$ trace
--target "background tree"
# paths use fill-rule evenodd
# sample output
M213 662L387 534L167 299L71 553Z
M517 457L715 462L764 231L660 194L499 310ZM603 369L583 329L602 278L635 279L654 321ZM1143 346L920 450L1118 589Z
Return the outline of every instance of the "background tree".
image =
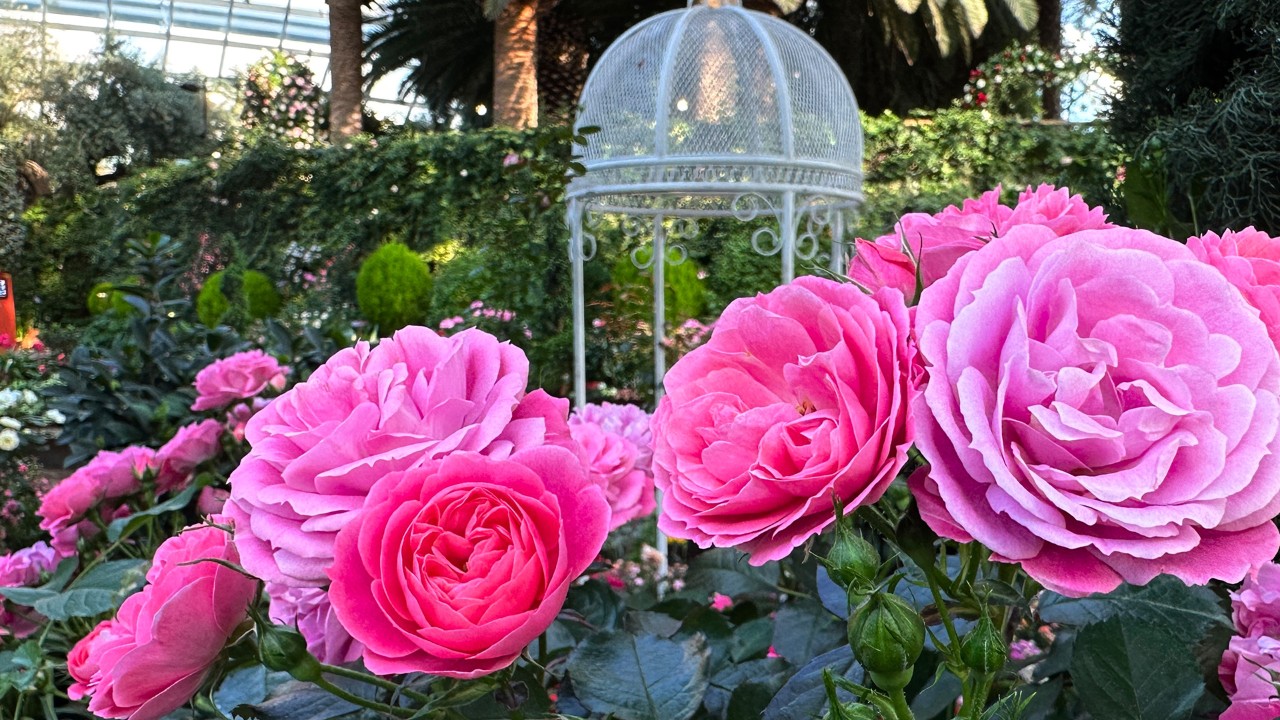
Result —
M363 88L362 76L363 50L363 21L361 0L326 0L329 7L330 51L330 74L331 82L329 112L329 126L331 139L336 142L361 132Z

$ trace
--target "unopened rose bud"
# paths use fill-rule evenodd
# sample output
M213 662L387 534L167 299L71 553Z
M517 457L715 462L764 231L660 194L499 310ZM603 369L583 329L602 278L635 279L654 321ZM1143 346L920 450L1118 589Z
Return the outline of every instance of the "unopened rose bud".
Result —
M987 613L984 612L976 627L965 637L961 644L961 659L966 667L982 673L993 673L1004 667L1008 656L1008 649L1001 635Z
M295 679L306 682L313 681L321 676L321 667L319 661L308 652L305 638L294 629L275 625L259 625L259 651L264 666L271 670L288 672Z
M873 681L883 689L890 690L904 687L911 677L913 666L923 650L925 631L924 623L920 615L903 600L895 595L884 593L875 593L866 600L849 620L848 637L855 658L871 674Z

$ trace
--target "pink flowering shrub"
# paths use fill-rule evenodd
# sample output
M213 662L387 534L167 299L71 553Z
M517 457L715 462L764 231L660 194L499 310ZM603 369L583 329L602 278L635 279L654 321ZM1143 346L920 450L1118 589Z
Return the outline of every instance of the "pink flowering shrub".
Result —
M280 366L276 359L260 350L251 350L235 354L212 363L197 373L195 384L198 396L192 408L195 412L221 408L240 400L256 397L269 387L281 391L285 386L288 368Z
M1272 720L1280 715L1280 691L1275 684L1280 677L1280 566L1269 562L1245 580L1243 586L1231 596L1236 636L1232 638L1219 667L1219 677L1229 696L1230 706L1221 716L1222 720Z
M765 295L735 301L724 311L709 342L682 358L665 377L666 392L653 418L655 480L663 494L659 528L670 535L691 539L703 546L738 547L749 553L754 566L779 559L833 522L832 493L852 507L877 501L904 463L912 438L908 407L913 391L909 376L909 323L901 292L887 288L870 297L853 286L815 277L802 277Z
M372 348L365 342L339 352L302 383L295 386L249 420L246 435L253 448L230 477L232 493L225 512L236 520L236 540L246 569L264 580L300 587L326 586L336 533L356 519L373 484L382 477L461 450L503 458L518 450L551 442L572 446L567 424L568 403L537 391L526 395L528 364L522 351L480 331L467 331L445 338L426 328L410 326Z
M338 620L332 608L327 590L319 588L297 588L275 583L268 583L265 588L270 601L269 616L273 622L297 629L306 640L307 650L322 663L340 665L353 662L361 656L363 646L353 638Z
M247 609L257 593L256 581L217 563L199 561L213 559L236 564L239 558L226 530L209 526L194 526L165 541L156 552L144 589L126 599L114 619L105 621L73 648L68 657L68 670L76 682L69 693L74 698L89 696L88 709L100 717L156 720L184 705L201 686L229 639L247 617Z
M109 522L119 511L128 512L119 500L141 490L143 475L153 470L155 454L150 448L131 446L117 452L101 451L85 465L44 494L37 512L41 519L40 528L53 535L53 547L64 555L74 554L79 537L90 537L97 534L98 528L87 516L96 511L104 522Z
M1280 240L1251 227L1239 232L1227 231L1221 235L1211 232L1188 239L1187 246L1196 257L1218 269L1232 285L1239 289L1249 303L1258 310L1273 342L1280 348Z
M1067 596L1110 591L1122 582L1144 584L1164 572L1196 585L1217 578L1234 582L1275 555L1280 539L1272 520L1280 506L1280 359L1256 315L1218 272L1199 261L1182 245L1146 232L1116 228L1056 237L1051 228L1018 226L999 240L961 258L949 273L926 289L916 310L915 328L930 381L915 407L918 447L931 467L910 481L923 517L940 536L985 544L999 561L1014 562L1045 586Z
M908 297L915 295L917 263L922 287L928 287L946 274L959 258L1022 225L1034 225L1047 228L1059 236L1084 230L1110 228L1101 208L1091 208L1077 195L1070 195L1068 190L1042 185L1035 189L1026 188L1013 208L1000 204L1000 187L983 194L977 200L965 200L960 208L951 206L936 214L913 213L902 216L893 232L870 241L858 238L855 242L855 256L849 267L849 276L856 284L873 291L881 287L896 287Z
M609 510L603 492L587 476L575 455L563 448L548 446L522 450L502 460L473 453L456 453L406 470L383 475L372 485L360 519L338 532L329 598L341 624L364 646L364 664L376 674L419 672L458 678L473 678L505 668L552 623L562 606L571 583L586 570L601 548L608 530Z
M222 424L216 420L207 420L184 426L163 446L157 451L154 460L156 468L156 488L159 493L178 491L189 483L196 468L217 455L221 449Z

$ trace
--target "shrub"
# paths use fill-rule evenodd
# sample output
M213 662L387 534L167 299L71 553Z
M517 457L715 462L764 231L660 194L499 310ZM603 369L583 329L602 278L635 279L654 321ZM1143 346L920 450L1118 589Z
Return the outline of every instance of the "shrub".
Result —
M233 309L241 311L250 320L263 320L278 313L282 304L280 294L266 275L256 270L233 271L229 278L226 270L220 270L209 276L196 298L196 308L198 319L208 327L212 328L225 321ZM231 324L240 325L232 314ZM229 286L238 284L238 290Z
M407 325L424 322L431 297L432 279L423 259L402 243L390 242L379 248L364 261L356 278L356 297L361 314L378 328L380 334L387 335Z

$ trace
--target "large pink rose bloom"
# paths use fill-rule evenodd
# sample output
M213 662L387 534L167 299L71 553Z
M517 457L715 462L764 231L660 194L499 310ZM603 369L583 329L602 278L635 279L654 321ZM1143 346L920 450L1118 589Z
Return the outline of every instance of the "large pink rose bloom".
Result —
M589 480L576 454L559 447L547 446L517 452L505 461L462 452L405 471L384 475L370 491L363 515L338 534L329 598L343 626L364 646L365 665L376 674L419 672L458 678L473 678L505 668L551 624L563 605L569 586L596 557L607 535L609 511L603 491Z
M1112 228L1101 208L1090 208L1079 195L1072 195L1064 188L1042 185L1034 190L1028 187L1020 196L1017 205L1011 208L1001 204L999 187L981 195L978 199L965 200L961 207L950 206L937 214L915 213L904 215L891 233L869 242L861 239L855 240L855 254L848 271L849 277L862 287L873 290L883 287L895 287L911 298L916 290L918 261L921 287L928 287L946 274L959 258L1022 225L1035 225L1047 228L1059 236L1090 229Z
M1272 673L1280 673L1280 639L1264 635L1255 635L1246 637L1233 637L1219 667L1219 677L1229 697L1230 707L1220 715L1220 720L1274 720L1280 717L1280 694L1272 678Z
M76 696L90 695L89 710L100 717L156 720L184 705L198 690L237 627L247 618L247 609L258 589L254 580L215 562L192 562L210 558L236 564L239 558L228 534L220 528L196 525L167 540L157 550L143 590L126 599L114 620L105 621L69 653L69 669L76 682L71 691Z
M571 444L567 424L568 402L538 391L525 395L528 365L522 350L475 329L444 338L424 327L407 327L371 349L365 342L339 352L311 375L252 417L245 432L252 448L230 478L232 493L225 512L237 521L236 541L247 570L262 579L298 587L327 585L326 571L333 560L333 543L338 531L355 520L372 485L383 476L460 450L500 457L547 442Z
M145 447L131 446L118 452L101 451L85 465L63 480L44 495L37 513L41 518L40 528L53 535L53 547L64 555L74 554L78 538L91 536L97 533L97 526L86 518L90 511L97 510L103 520L109 522L119 510L128 510L120 505L120 499L142 490L141 477L154 468L155 451Z
M1280 566L1273 563L1266 563L1258 569L1255 574L1247 578L1241 588L1231 596L1233 603L1233 619L1239 633L1243 635L1256 634L1265 634L1280 638Z
M1187 245L1197 258L1212 265L1224 274L1230 283L1240 290L1248 302L1259 311L1273 343L1280 347L1280 240L1251 227L1239 232L1227 231L1220 235L1210 232L1189 239Z
M901 292L887 288L870 297L852 285L804 276L765 295L736 300L723 312L710 341L682 358L665 377L666 392L653 418L655 480L663 495L659 527L668 534L693 540L701 546L740 547L755 565L779 559L833 522L833 492L852 507L877 501L903 465L913 437L908 417L911 394L909 323Z
M963 259L922 295L914 323L930 381L916 408L917 445L932 467L910 481L924 517L939 535L986 545L998 561L1019 563L1028 574L1056 592L1075 596L1112 590L1123 581L1141 585L1164 572L1196 585L1217 578L1235 582L1276 554L1280 536L1271 520L1280 508L1280 400L1280 360L1256 314L1216 270L1196 260L1182 244L1142 231L1119 229L1083 232L1056 239L1049 228L1025 225Z
M198 397L191 410L200 411L221 408L240 400L255 397L270 387L276 390L284 389L289 368L279 365L275 358L258 349L238 353L212 363L199 371L194 382Z
M323 663L337 665L353 662L361 656L363 646L352 638L334 613L327 592L320 588L296 588L275 583L267 583L266 590L270 600L269 617L273 622L296 629L305 638L308 651Z
M653 477L638 467L639 451L633 442L618 434L608 432L596 424L579 422L570 424L571 435L581 448L586 458L591 479L604 490L612 512L610 531L633 519L646 516L656 508Z
M156 482L157 492L162 493L181 489L190 481L195 470L200 464L215 457L221 450L220 440L223 432L223 424L216 420L206 420L184 426L178 430L174 437L157 451L154 462L157 467Z

